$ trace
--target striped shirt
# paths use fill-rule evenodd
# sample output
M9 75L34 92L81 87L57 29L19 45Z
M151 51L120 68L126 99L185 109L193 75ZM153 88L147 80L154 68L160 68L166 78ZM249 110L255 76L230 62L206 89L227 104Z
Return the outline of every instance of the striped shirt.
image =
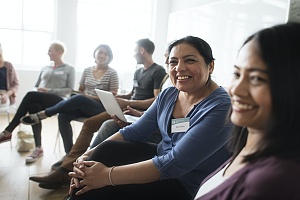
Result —
M83 86L84 88L84 94L86 94L92 96L97 96L94 90L95 89L99 89L107 91L117 91L119 83L117 71L115 70L110 67L109 66L106 72L105 72L101 78L97 79L96 80L93 74L93 66L85 69L82 75L80 82L80 86Z

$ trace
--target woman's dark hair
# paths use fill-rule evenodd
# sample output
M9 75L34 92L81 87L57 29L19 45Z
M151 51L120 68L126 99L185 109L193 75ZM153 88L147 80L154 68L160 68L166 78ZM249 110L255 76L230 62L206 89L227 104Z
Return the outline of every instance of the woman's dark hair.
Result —
M109 55L109 59L107 63L108 65L113 59L113 54L111 49L108 45L104 44L101 44L98 46L97 47L94 51L94 54L93 55L95 59L95 55L98 49L101 48L105 48L107 51Z
M204 59L206 64L208 65L214 60L216 60L213 57L211 48L209 44L207 42L200 38L192 36L186 36L186 37L176 40L169 45L168 49L168 53L169 55L172 49L172 48L180 44L185 43L192 46L193 47L197 50Z
M252 161L263 157L272 155L282 157L300 157L300 83L300 23L288 23L286 24L282 24L261 30L250 36L245 42L243 46L250 41L254 41L261 59L262 59L267 67L267 71L269 78L270 90L272 102L272 111L265 134L258 145L259 149L254 153L245 157L245 161ZM241 151L245 144L248 133L246 128L236 126L229 145L235 156Z
M200 38L192 36L186 36L186 37L176 40L169 45L168 50L168 54L169 56L172 49L172 48L180 44L187 44L195 48L204 59L205 62L207 66L212 63L215 59L213 57L212 50L210 46L207 42ZM211 81L211 76L209 76L207 83L208 85Z

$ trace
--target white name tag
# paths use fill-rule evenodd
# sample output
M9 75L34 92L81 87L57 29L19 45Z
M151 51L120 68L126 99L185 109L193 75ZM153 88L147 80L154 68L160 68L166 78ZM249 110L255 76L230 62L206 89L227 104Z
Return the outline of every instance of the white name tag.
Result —
M138 82L135 80L134 79L133 87L138 87Z
M171 131L172 133L179 132L186 132L190 126L190 122L189 118L179 118L177 119L172 119Z
M64 73L64 71L55 71L54 74L57 75L63 75Z

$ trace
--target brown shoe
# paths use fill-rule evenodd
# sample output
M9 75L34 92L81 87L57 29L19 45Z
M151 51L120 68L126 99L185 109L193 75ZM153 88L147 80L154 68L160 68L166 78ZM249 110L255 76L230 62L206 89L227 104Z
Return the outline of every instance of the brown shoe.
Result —
M55 170L51 172L48 175L44 176L33 176L29 178L29 180L40 183L40 184L44 185L48 185L50 190L51 189L53 189L61 187L63 185L69 185L70 183L71 177L64 173L59 171L55 171ZM45 187L45 189L49 189L48 188ZM52 185L53 187L50 186Z
M39 183L39 185L37 185L41 188L46 189L52 189L50 190L55 189L57 189L63 187L63 186L67 187L71 186L69 184L67 185L63 185L59 183L57 184L52 183L50 184Z

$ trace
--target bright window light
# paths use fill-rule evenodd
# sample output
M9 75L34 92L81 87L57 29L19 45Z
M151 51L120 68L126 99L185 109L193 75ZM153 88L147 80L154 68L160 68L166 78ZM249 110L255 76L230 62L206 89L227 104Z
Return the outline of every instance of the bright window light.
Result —
M77 10L77 47L76 66L77 70L82 70L85 68L95 64L93 56L94 49L100 44L106 44L110 46L114 54L114 58L110 66L117 70L120 80L120 90L127 91L132 89L132 84L133 74L136 69L136 62L133 56L133 52L136 41L143 38L147 38L151 39L152 30L153 0L125 0L78 0Z
M44 66L50 63L47 54L50 42L53 40L54 30L54 16L55 12L54 6L55 0L4 0L0 0L1 9L0 16L0 41L1 45L2 43L3 49L4 59L13 63L18 70L18 66L24 70Z

